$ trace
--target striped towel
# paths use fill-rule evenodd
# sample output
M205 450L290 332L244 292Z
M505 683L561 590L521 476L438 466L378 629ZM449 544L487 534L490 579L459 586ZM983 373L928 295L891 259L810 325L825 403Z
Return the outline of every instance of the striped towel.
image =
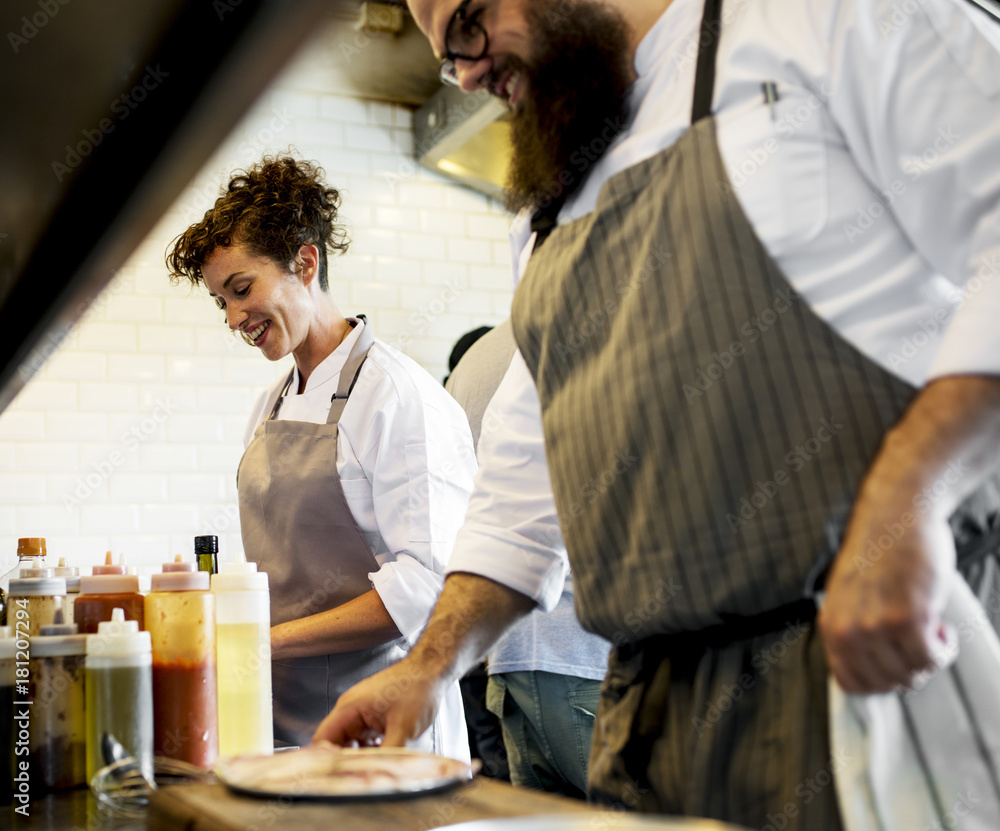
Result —
M949 633L948 659L944 667L925 675L911 690L879 695L862 696L846 694L830 677L830 723L832 752L843 764L838 770L837 789L845 831L1000 831L1000 640L969 585L956 574L944 617Z

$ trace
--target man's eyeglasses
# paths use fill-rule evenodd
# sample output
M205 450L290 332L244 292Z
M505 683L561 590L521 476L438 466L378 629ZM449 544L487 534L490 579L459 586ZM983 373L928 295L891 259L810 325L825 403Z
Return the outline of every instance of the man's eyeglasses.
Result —
M439 71L441 82L458 87L460 83L455 61L460 59L473 62L481 60L489 49L489 40L485 28L481 25L482 8L469 15L468 8L473 0L463 0L450 19L445 34L445 49L446 57L440 63Z

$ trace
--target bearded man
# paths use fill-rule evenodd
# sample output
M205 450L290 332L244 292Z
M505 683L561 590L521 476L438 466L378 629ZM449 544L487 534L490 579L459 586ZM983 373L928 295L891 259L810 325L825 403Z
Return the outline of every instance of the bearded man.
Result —
M997 570L997 448L1000 437L1000 239L1000 63L993 20L970 2L923 0L908 14L881 0L411 0L412 14L442 61L442 78L469 91L486 87L512 108L515 155L509 193L519 282L511 315L519 350L491 404L498 427L480 447L480 475L440 599L422 640L404 661L344 695L315 735L342 743L375 733L398 745L423 731L441 695L520 614L558 599L566 564L544 554L556 510L572 566L579 620L613 643L592 745L588 786L591 799L639 810L719 818L753 827L830 831L842 828L828 728L828 680L858 694L892 691L937 664L943 637L942 610L956 580L989 591ZM547 460L555 506L545 502L546 482L524 473L541 452Z

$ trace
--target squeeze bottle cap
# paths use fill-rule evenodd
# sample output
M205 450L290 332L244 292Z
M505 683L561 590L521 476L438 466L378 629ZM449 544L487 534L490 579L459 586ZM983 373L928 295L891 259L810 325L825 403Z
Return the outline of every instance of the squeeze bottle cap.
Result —
M18 538L17 553L19 557L45 557L46 553L46 539L39 537Z
M12 596L20 596L24 597L58 595L63 595L67 594L66 579L59 577L45 576L47 577L23 577L10 580L8 594ZM44 570L51 572L51 568Z
M59 564L54 570L55 576L62 577L66 579L68 593L77 593L80 589L80 572L78 567L74 567L66 566L66 562L65 557L60 557Z
M92 571L93 575L126 575L126 568L123 554L119 564L114 564L111 550L106 555L105 563L102 565L95 565Z
M181 554L176 554L174 562L163 564L162 569L163 573L176 572L194 572L198 571L196 562L184 562Z
M110 574L98 574L80 577L80 594L106 594L139 593L139 581L137 575L129 575L121 573L112 573Z
M75 566L66 566L66 557L60 557L57 567L54 568L55 576L70 577L80 576L80 572L79 568Z
M257 563L247 562L242 554L240 560L220 564L218 573L211 576L211 586L213 591L268 591L268 575L264 572L257 572Z
M32 565L20 569L19 576L22 578L49 578L58 576L54 568L36 565Z
M86 650L86 635L78 634L78 625L63 623L63 615L62 610L57 610L54 619L54 623L40 627L40 635L31 638L30 651L32 657L40 657L66 655L84 655Z
M139 631L138 621L125 619L124 608L113 608L111 621L103 621L98 624L98 633L87 636L86 655L100 657L124 657L151 654L151 634L147 631Z
M173 571L151 575L151 591L155 592L164 591L208 591L210 587L209 574L206 572L194 570L196 571Z

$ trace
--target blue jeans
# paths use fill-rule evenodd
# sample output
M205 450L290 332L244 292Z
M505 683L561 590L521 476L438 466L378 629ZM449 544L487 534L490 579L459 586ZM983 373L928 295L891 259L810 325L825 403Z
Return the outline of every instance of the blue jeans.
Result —
M602 682L540 671L520 671L490 675L486 698L487 708L500 718L509 762L510 779L513 784L580 798L586 798L587 767L595 718Z

